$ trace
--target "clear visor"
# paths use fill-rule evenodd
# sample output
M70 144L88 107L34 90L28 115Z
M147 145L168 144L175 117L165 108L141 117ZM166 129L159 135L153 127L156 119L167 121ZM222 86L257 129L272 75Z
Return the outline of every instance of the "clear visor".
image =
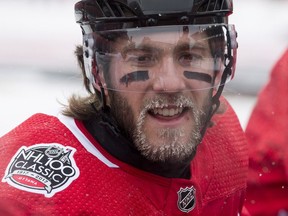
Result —
M225 68L225 56L230 55L236 55L236 47L230 46L237 43L230 40L229 25L217 25L162 26L120 30L102 31L85 35L86 47L96 60L99 75L97 79L96 83L100 83L106 89L117 91L148 92L151 91L192 91L213 88L219 86L222 74ZM86 59L87 66L91 69L91 59Z

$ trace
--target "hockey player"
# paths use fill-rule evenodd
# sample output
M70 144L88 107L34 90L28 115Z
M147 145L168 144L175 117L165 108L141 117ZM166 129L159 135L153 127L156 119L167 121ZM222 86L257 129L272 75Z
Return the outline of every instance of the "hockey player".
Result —
M82 0L75 5L76 22L80 24L83 36L83 46L78 48L77 54L86 87L89 93L87 97L73 96L62 115L55 117L42 114L36 114L1 138L0 165L1 180L0 189L0 215L116 215L120 216L193 215L236 216L241 214L243 204L247 171L246 144L244 135L236 115L225 99L220 98L225 82L233 77L235 67L237 43L235 28L228 23L228 17L232 12L232 0L128 0Z
M269 82L261 92L259 98L248 123L246 132L249 143L249 157L250 164L248 185L246 205L251 214L257 216L288 216L288 133L287 135L288 127L287 123L288 113L288 101L281 98L285 98L288 91L288 48L273 67Z

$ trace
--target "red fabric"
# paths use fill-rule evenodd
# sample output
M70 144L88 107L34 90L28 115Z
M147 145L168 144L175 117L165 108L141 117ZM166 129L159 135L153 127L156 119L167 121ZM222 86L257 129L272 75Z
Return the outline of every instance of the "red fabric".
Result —
M246 185L246 178L248 165L246 141L238 119L229 105L227 112L223 115L219 115L214 118L216 126L208 129L205 137L198 150L195 158L192 163L192 179L169 179L147 173L118 161L102 149L96 141L91 138L79 121L75 124L77 128L69 131L57 118L41 114L35 115L0 139L0 177L2 181L0 185L0 214L11 215L78 215L122 216L131 215L135 216L166 215L190 215L237 216L241 211L244 200L244 196ZM39 143L52 145L56 143L76 149L73 157L79 170L79 176L75 179L64 189L56 193L50 198L43 195L18 189L4 181L5 171L9 163L20 147L24 146L28 147ZM178 199L177 194L180 188L192 187L196 189L196 201L195 208L188 213L180 212L177 206ZM78 138L79 134L86 138L90 139L100 155L105 157L118 168L109 167L100 160L100 156L91 154L83 145L88 143ZM44 164L41 159L33 155L34 163ZM54 151L49 151L52 157Z
M247 126L246 132L250 147L249 154L250 158L249 162L250 164L249 179L247 193L247 201L245 204L251 215L272 216L277 216L280 211L287 211L288 216L288 101L287 97L288 89L288 50L287 50L275 65L271 73L270 81L265 87L260 94L257 102Z

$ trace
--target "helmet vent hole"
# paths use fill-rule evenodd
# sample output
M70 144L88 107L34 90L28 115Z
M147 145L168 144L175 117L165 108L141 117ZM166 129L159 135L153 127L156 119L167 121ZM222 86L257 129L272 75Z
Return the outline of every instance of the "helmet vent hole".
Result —
M225 8L224 7L225 0L208 0L210 1L206 1L199 7L198 11L201 12L208 12L219 11Z
M112 9L116 17L124 17L125 16L124 13L122 9L119 5L115 4L113 4L112 6L111 4L111 9Z
M113 11L109 5L106 0L97 0L97 2L102 10L106 17L111 17L115 16L113 12Z
M126 5L118 3L113 3L115 4L111 4L110 6L114 13L116 17L128 17L135 16L135 12L134 14L133 11Z

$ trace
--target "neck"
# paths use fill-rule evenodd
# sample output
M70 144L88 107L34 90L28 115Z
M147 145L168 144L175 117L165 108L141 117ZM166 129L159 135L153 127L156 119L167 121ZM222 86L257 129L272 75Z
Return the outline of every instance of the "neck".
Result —
M163 177L172 178L184 178L189 179L191 175L190 172L190 162L195 155L193 155L185 162L180 163L176 162L157 162L151 161L142 156L138 150L134 148L133 143L127 139L120 133L115 130L115 126L111 125L110 120L108 123L106 118L99 117L99 118L84 122L86 128L91 134L100 144L105 150L119 160L140 169Z

